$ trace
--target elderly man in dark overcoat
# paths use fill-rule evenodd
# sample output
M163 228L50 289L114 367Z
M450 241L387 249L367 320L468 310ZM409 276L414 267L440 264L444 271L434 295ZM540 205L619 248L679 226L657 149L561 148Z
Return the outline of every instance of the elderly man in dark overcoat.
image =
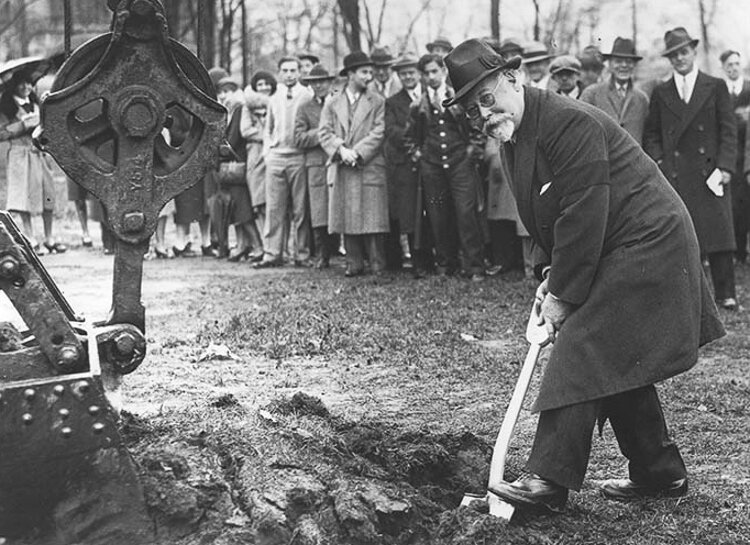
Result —
M602 56L607 60L611 76L609 80L591 85L585 88L579 99L601 109L616 121L640 144L649 107L649 99L645 94L634 86L633 76L637 62L641 60L641 56L637 55L634 42L629 39L619 37L614 40L611 52Z
M742 77L741 58L739 52L732 50L726 50L719 56L725 76L724 80L728 89L737 124L737 160L731 183L732 207L736 246L735 258L739 262L744 264L747 260L748 231L750 233L750 186L746 179L745 173L746 163L745 158L746 128L750 112L750 81Z
M675 69L673 77L657 86L653 91L644 133L644 149L659 165L662 171L686 204L695 226L702 254L708 258L717 304L731 310L737 308L733 263L733 253L736 248L734 235L731 197L728 185L736 165L736 124L727 88L722 80L699 71L696 62L698 39L692 39L684 28L678 27L665 33L665 55Z
M613 119L590 105L561 97L548 91L524 87L518 80L519 58L504 61L478 40L467 40L445 58L457 93L446 104L463 103L469 116L482 125L486 135L505 141L512 173L511 183L521 217L538 247L539 264L544 278L538 289L535 308L553 343L533 410L540 411L537 432L525 472L515 481L494 483L489 490L515 504L561 510L571 489L580 489L588 461L595 421L610 421L622 451L629 461L629 478L604 481L601 489L606 497L625 500L655 495L683 495L687 489L686 469L675 443L670 439L654 384L694 367L699 346L724 334L703 275L697 239L686 207L655 164Z
M385 99L368 87L372 77L372 60L363 52L352 52L344 58L344 67L340 74L347 77L347 84L343 91L326 102L322 110L319 131L320 144L328 156L327 177L329 188L329 233L343 234L347 261L345 276L354 277L365 273L365 254L368 258L372 273L380 273L385 269L384 239L389 227L385 161L383 154Z

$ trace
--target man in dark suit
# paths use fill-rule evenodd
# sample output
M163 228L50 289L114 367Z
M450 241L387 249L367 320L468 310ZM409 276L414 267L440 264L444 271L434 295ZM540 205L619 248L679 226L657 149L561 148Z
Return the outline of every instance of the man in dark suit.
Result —
M698 70L696 63L698 39L692 39L684 28L678 27L665 33L665 55L675 69L673 77L657 86L652 93L649 113L644 130L644 149L659 165L662 171L686 204L694 223L702 254L708 258L717 303L727 310L737 308L733 263L733 253L736 248L733 225L731 202L728 185L736 165L736 124L727 88L722 80L707 75Z
M735 256L738 262L745 263L747 259L748 230L750 232L750 189L745 176L745 155L746 129L750 107L750 81L744 79L742 75L740 55L737 51L727 50L720 55L720 59L725 76L725 80L730 96L732 106L737 122L737 156L736 169L733 174L731 183L732 205L736 246Z
M657 495L679 496L687 491L686 469L676 445L670 439L654 384L691 368L696 363L698 346L724 334L702 272L697 238L687 208L653 162L617 122L597 108L547 91L521 86L518 77L519 58L505 61L476 39L460 44L445 60L457 93L445 106L459 102L487 135L505 142L519 214L538 247L537 264L543 280L537 291L535 309L554 344L541 381L534 410L540 411L537 432L525 472L515 482L490 482L489 491L517 505L562 510L570 489L580 490L588 461L595 421L610 421L622 451L629 460L630 479L603 481L601 490L607 498L626 500Z
M423 214L418 213L417 207L421 207L421 199L418 203L418 176L417 165L408 157L404 137L411 107L419 103L423 92L417 65L419 60L416 56L408 53L398 59L393 66L402 84L401 90L386 100L385 117L385 134L384 153L386 158L388 182L389 214L391 229L386 242L386 264L389 269L397 270L402 268L402 248L399 240L402 233L408 235L410 253L412 257L413 272L416 277L422 277L429 264L424 253L415 247L414 233L417 221L421 221Z

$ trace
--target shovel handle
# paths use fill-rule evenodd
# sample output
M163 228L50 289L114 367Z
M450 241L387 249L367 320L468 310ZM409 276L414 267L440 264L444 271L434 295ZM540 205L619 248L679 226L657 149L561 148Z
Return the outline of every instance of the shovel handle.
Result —
M532 343L528 351L512 396L495 443L490 469L488 488L492 489L494 484L503 481L505 462L509 446L522 406L525 397L540 353L542 348L542 344Z

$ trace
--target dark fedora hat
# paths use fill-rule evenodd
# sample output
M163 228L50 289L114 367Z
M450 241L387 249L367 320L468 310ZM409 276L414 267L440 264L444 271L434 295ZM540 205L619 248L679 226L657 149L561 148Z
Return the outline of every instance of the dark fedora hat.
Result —
M370 54L370 58L374 66L390 66L395 60L388 47L384 46L377 46L372 49Z
M300 81L304 83L308 83L318 81L334 80L336 76L332 75L320 64L316 64L310 71L307 75L300 77Z
M491 47L479 40L469 39L459 45L446 56L444 61L449 73L450 78L456 92L453 97L443 102L445 107L455 104L469 92L486 77L505 69L518 69L521 63L521 57L517 56L507 60L493 51Z
M498 54L508 57L518 55L522 55L525 49L515 39L509 38L504 40L500 43L499 47L495 49Z
M343 62L344 65L342 70L340 71L340 75L345 76L348 72L364 66L373 66L374 64L368 55L361 51L355 51L345 56Z
M602 54L603 58L608 60L614 57L627 58L637 61L642 60L642 56L637 55L634 42L628 38L617 37L613 44L611 53L606 53Z
M393 63L392 68L396 71L400 70L400 69L416 67L418 65L419 59L416 55L410 52L406 52Z
M694 47L699 43L699 40L691 38L687 31L684 27L677 27L666 32L664 37L665 45L665 50L662 54L662 56L668 56L687 45Z
M300 51L294 55L301 60L310 60L313 64L317 64L321 61L318 56L309 51Z
M431 42L429 42L426 46L427 51L431 53L437 47L441 47L448 50L448 51L452 51L453 49L452 43L445 37L437 37Z

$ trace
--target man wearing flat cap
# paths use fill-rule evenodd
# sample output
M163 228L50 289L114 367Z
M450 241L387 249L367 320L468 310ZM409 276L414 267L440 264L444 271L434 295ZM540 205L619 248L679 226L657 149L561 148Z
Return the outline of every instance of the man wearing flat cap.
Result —
M692 217L702 253L709 261L716 302L725 309L734 310L737 306L733 261L733 253L736 249L733 225L731 197L729 183L736 165L737 142L736 123L727 87L722 80L705 74L698 69L696 62L698 39L692 39L684 27L678 27L665 33L665 50L662 55L668 58L674 70L673 77L657 86L652 94L644 135L644 149L659 165L663 173L684 201Z
M379 274L385 269L384 239L389 227L385 161L383 153L385 99L369 87L373 64L369 56L362 52L353 52L346 56L341 74L348 78L344 91L326 101L322 111L319 132L320 144L328 156L327 178L329 187L329 233L343 234L346 253L346 277L353 277L365 274L365 256L369 260L371 272Z
M453 48L452 43L445 37L440 36L431 41L426 46L428 53L438 55L442 57L446 56Z
M561 55L552 61L549 68L551 77L556 85L558 94L576 100L580 97L582 86L580 82L581 64L579 60L574 56L570 55Z
M580 490L586 470L595 422L609 420L629 465L629 478L601 482L601 492L609 499L628 500L660 495L679 496L687 493L687 471L675 443L670 439L654 384L695 366L699 346L724 334L702 272L698 243L687 208L650 158L613 119L597 108L547 91L521 86L518 79L519 58L505 61L476 40L468 40L445 58L457 94L445 104L461 102L487 135L505 142L519 214L538 247L536 254L540 282L534 307L553 344L533 409L540 413L536 435L524 472L515 482L490 482L489 491L517 505L563 510L569 489Z
M322 108L328 96L335 77L319 64L312 67L309 74L300 78L300 83L307 85L313 90L314 95L301 103L297 111L295 120L294 137L296 146L304 151L309 201L310 217L315 251L314 266L319 269L328 268L331 255L335 250L333 238L328 232L328 191L326 175L326 166L327 156L320 144L318 133Z
M370 58L373 63L373 78L370 86L384 98L388 98L396 94L401 88L400 82L393 72L392 67L395 60L388 47L377 46L373 48Z
M594 84L584 89L581 95L580 99L599 108L616 120L640 145L642 141L643 131L649 107L649 99L645 94L634 86L633 76L637 62L643 58L636 54L634 42L629 39L619 37L614 40L611 53L604 55L609 65L609 70L611 77L609 81Z

